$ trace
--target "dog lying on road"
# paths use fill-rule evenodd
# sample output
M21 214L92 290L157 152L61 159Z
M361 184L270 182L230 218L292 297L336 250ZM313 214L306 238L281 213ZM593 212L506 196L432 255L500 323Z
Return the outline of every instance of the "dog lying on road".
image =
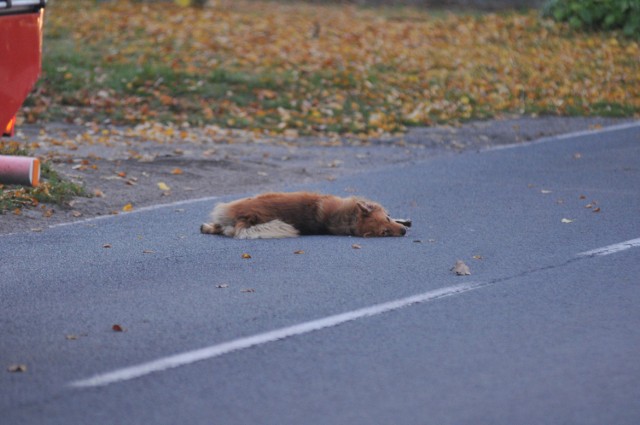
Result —
M406 228L411 226L410 220L391 219L385 209L379 204L360 197L341 198L337 196L306 192L294 192L292 193L268 193L227 203L217 203L211 214L211 223L201 224L201 232L207 234L223 235L240 239L277 238L295 237L301 235L318 235L325 234L367 237L402 236L406 234Z

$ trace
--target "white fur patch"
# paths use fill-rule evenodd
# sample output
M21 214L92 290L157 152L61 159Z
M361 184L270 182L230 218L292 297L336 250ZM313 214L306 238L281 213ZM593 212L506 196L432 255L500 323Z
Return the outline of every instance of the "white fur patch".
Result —
M214 208L210 215L212 223L217 224L223 227L229 226L233 227L235 223L233 218L229 216L228 211L228 203L218 203Z
M237 230L235 234L235 238L242 239L259 239L278 238L297 237L299 234L298 230L292 226L280 220L272 220L272 221L247 228ZM226 235L226 228L225 233Z

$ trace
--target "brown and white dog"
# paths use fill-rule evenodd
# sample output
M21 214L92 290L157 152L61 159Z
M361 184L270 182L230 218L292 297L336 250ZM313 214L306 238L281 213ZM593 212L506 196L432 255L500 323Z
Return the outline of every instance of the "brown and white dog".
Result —
M306 192L295 192L291 193L268 193L227 203L217 203L211 214L211 222L202 224L201 233L221 235L243 239L274 238L295 237L301 235L319 235L323 234L360 236L361 237L402 236L406 234L406 228L411 225L410 220L391 219L385 209L379 204L360 197L341 198L337 196Z

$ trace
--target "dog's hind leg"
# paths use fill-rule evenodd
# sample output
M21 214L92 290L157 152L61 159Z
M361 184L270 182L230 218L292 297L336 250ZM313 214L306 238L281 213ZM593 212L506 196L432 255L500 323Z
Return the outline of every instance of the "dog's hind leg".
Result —
M282 238L295 237L299 236L299 231L289 224L279 220L273 220L266 223L256 225L248 227L245 227L244 223L237 223L235 230L235 237L239 239L257 239Z
M228 204L222 203L218 203L211 214L211 222L202 224L200 228L201 233L206 234L223 235L231 237L235 236L235 220L228 212Z
M205 223L201 225L200 229L201 233L206 234L210 234L219 235L223 234L223 229L221 225L216 223Z

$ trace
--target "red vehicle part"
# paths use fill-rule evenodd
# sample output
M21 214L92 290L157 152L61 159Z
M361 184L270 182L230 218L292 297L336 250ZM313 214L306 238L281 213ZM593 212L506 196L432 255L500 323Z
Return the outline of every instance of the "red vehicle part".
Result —
M0 135L12 135L14 131L16 114L38 78L41 70L42 44L42 36L45 0L0 0Z

